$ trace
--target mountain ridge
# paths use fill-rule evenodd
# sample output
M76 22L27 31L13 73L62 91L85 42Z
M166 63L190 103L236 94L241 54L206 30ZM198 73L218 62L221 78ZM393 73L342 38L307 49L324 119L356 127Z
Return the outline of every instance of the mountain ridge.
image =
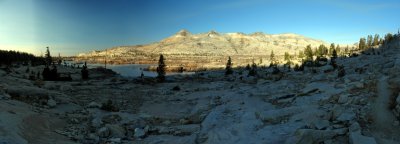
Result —
M321 40L316 39L293 33L272 34L268 34L261 32L256 32L247 34L239 32L221 33L213 30L203 33L194 34L185 29L182 29L174 34L157 42L146 44L127 46L119 46L106 49L109 53L114 55L123 56L127 53L138 52L149 54L177 54L200 55L204 54L227 55L268 55L272 51L277 54L280 55L285 52L294 53L297 51L301 50L308 45L316 47L322 44L327 45L327 43ZM100 56L106 54L103 54L105 50L95 51L78 54L78 56Z

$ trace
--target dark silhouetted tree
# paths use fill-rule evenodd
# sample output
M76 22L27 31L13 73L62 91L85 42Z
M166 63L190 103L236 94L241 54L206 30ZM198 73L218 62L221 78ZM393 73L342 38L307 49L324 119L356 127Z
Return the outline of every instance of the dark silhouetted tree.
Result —
M333 43L331 43L329 50L329 51L328 55L331 56L332 56L333 52L333 51L335 48L335 44Z
M49 66L52 64L52 59L49 49L49 47L45 47L47 48L45 55L46 64Z
M270 54L270 61L271 63L275 63L275 55L273 51L273 49Z
M232 66L231 57L229 57L227 62L225 70L226 70L225 75L231 75L233 73Z
M165 77L166 71L165 72L166 65L164 61L165 60L163 55L161 53L160 55L157 69L157 74L158 74L157 78L159 82L163 82L165 81Z
M246 70L250 70L251 69L250 64L247 64L245 68Z
M87 80L89 77L89 73L87 67L87 63L85 62L82 68L81 72L81 76L83 80Z
M332 53L332 59L336 59L338 55L337 56L337 52L335 48Z
M249 71L248 76L256 76L257 74L257 65L253 62L250 70Z

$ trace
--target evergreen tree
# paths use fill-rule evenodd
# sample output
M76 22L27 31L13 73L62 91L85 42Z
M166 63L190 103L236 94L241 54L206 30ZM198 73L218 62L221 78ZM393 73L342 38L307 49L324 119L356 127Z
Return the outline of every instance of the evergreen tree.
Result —
M46 64L49 66L52 64L52 59L49 49L49 47L45 47L47 48L45 55Z
M232 66L231 57L229 57L227 62L225 70L226 70L225 75L231 75L233 73Z
M359 50L365 50L366 48L366 39L364 38L360 38L359 45Z
M304 51L304 52L306 59L306 60L311 61L313 60L313 52L311 46L312 45L308 45Z
M372 45L373 40L372 35L368 35L367 40L367 48L370 48Z
M373 41L373 46L375 46L379 45L379 35L377 34L375 34Z
M317 53L316 51L316 56L322 57L326 55L327 55L328 51L326 47L324 45L320 45L318 48Z
M393 36L391 33L389 33L385 35L385 41L384 39L385 43L388 43L392 40Z
M341 50L339 45L338 44L335 50L336 50L336 57L338 54L339 52L340 54Z
M246 70L250 70L251 69L250 64L247 64L245 68Z
M337 58L337 52L335 48L332 53L332 58L335 59Z
M158 74L157 78L159 82L164 82L165 78L166 71L165 70L166 64L164 63L164 59L165 60L163 55L161 53L160 55L157 69L157 74Z
M271 51L270 58L271 63L275 63L275 55L273 51Z
M290 61L290 54L287 52L285 52L284 55L284 60L286 61Z
M333 52L333 51L335 48L335 44L333 43L331 43L329 50L329 56L332 56Z

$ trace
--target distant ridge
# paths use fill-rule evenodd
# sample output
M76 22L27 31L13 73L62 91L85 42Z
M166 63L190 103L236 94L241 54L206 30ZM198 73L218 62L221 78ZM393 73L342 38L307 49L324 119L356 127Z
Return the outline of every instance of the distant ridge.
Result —
M275 54L282 55L285 51L293 54L300 50L302 50L308 45L316 47L322 44L328 45L323 41L292 33L276 34L266 34L262 32L256 32L248 34L238 32L230 33L219 33L213 30L205 33L193 34L187 30L183 29L168 37L158 42L143 45L114 47L107 50L107 53L114 56L133 56L139 53L144 54L166 54L175 55L179 54L192 55L216 55L220 56L245 55L269 55L272 50ZM82 53L78 55L79 57L98 56L105 55L104 49L103 51L94 51L86 53Z

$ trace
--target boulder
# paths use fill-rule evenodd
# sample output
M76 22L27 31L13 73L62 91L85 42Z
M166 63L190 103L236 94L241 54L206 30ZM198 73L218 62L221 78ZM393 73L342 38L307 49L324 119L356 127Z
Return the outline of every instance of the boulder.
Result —
M330 122L327 120L318 120L313 123L315 128L319 130L325 129L330 126Z
M116 143L121 143L121 138L113 138L109 139L109 142Z
M122 120L121 116L120 116L117 114L110 114L112 115L107 115L103 117L102 117L101 121L104 123L109 124L113 124L117 123Z
M356 118L356 116L354 112L346 112L344 113L343 113L340 115L339 116L337 119L337 120L343 122L347 122L345 123L352 121Z
M320 130L304 129L300 129L295 132L296 138L295 143L303 144L320 143L326 140L332 139L333 138L339 135L343 135L345 134L347 129L329 130Z
M52 108L56 107L57 103L55 100L51 99L50 99L47 101L47 105L51 108Z
M361 132L361 128L358 122L356 122L352 124L351 125L349 128L349 132L359 132L360 133Z
M376 138L364 136L357 132L351 132L349 138L349 143L352 144L377 144L377 143L375 139Z
M145 130L140 128L135 128L134 133L134 137L137 138L144 138L146 135Z
M107 124L106 126L108 130L109 128L110 133L110 137L115 138L124 138L125 136L126 131L125 130L124 128L118 125L114 124Z
M95 102L90 102L87 106L87 108L100 108L101 106L102 105Z
M102 138L105 138L110 136L110 131L107 127L103 127L97 130L97 135Z
M356 88L360 89L364 88L364 84L361 82L355 82L353 83L355 87Z
M341 104L343 104L349 101L349 97L346 93L345 95L340 95L339 100L338 98L338 103Z

